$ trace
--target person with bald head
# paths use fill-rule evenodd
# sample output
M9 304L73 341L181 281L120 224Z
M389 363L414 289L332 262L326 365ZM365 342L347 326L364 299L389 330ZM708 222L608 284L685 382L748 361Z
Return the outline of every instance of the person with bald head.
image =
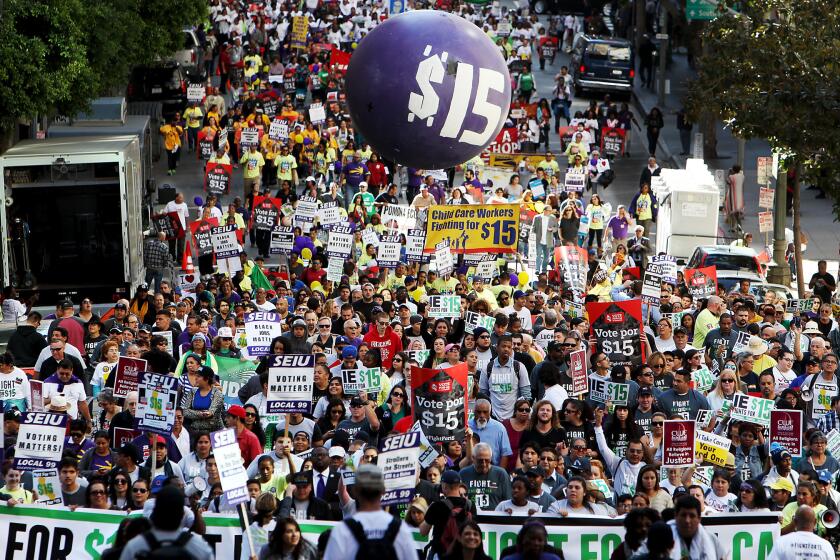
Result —
M720 316L724 310L723 300L717 296L710 296L707 301L706 308L699 313L695 321L694 335L692 345L696 348L701 348L704 344L706 335L713 329L717 328L719 325Z
M782 536L775 542L771 553L767 560L797 560L805 558L812 560L834 560L836 554L827 540L818 536L814 531L817 524L817 519L814 509L807 505L802 505L797 508L793 518L794 531Z

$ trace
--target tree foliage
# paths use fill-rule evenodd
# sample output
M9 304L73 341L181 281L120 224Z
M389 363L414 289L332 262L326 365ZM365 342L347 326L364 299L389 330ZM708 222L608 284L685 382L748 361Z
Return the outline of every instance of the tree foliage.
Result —
M690 92L690 109L695 115L707 110L727 124L738 137L767 139L774 150L782 153L802 167L807 179L825 178L827 169L837 169L840 161L840 61L836 55L840 50L840 13L834 0L739 0L739 13L722 15L707 25L703 37L703 53L698 61L698 79L692 84ZM840 191L834 191L833 199L840 200ZM835 201L835 215L839 207Z
M0 127L11 127L19 118L31 118L36 115L73 114L86 108L91 100L125 84L131 68L169 55L183 46L182 27L200 23L207 12L205 0L6 0L1 3L0 28Z

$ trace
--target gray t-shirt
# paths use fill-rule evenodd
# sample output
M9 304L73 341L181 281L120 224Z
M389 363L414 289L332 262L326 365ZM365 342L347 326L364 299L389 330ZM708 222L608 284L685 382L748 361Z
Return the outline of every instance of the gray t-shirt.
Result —
M460 474L463 482L467 488L469 498L477 508L485 510L495 510L499 503L511 498L511 491L510 478L506 471L499 467L491 466L489 472L485 474L479 474L473 465L462 470Z

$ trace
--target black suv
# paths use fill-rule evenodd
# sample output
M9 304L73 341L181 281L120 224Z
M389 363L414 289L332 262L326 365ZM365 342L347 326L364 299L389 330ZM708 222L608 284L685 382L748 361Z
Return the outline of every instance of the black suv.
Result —
M126 94L128 102L141 101L161 102L162 106L162 115L166 120L175 113L184 109L187 103L187 76L178 63L169 62L151 66L143 66L135 67L132 71Z
M615 92L628 92L632 91L635 74L634 65L634 50L631 42L621 39L583 35L579 35L575 41L571 61L573 73L575 92L588 91Z

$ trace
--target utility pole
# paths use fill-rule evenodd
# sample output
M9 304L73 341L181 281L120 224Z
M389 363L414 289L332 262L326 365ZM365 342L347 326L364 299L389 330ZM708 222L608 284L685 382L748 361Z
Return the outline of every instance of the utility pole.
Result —
M787 246L785 235L787 194L787 173L785 169L778 168L774 204L774 224L773 259L775 264L768 269L768 282L790 287L791 279L791 270L785 258Z
M659 41L659 69L658 92L658 105L661 109L665 107L666 82L666 73L669 43L669 36L667 32L667 13L664 8L660 8L659 27L656 37Z

